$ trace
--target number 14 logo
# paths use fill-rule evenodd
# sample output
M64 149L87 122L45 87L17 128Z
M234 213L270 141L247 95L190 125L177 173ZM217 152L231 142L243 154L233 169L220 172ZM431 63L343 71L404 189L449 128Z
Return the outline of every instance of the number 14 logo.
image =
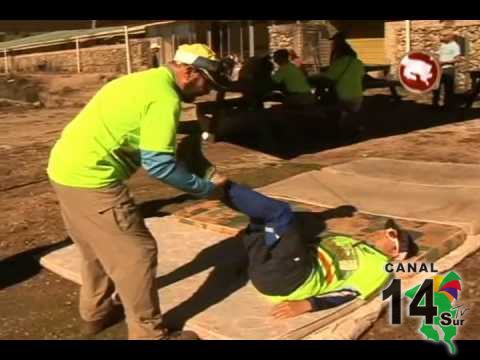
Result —
M452 354L456 354L456 347L453 340L457 335L457 331L458 327L464 324L463 316L468 309L462 305L454 304L459 298L459 294L462 289L462 284L461 277L452 270L448 275L437 275L430 279L425 279L421 285L417 285L405 292L405 296L412 300L409 306L409 316L424 318L418 330L427 340L431 340L437 342L441 341L446 344ZM396 325L401 324L402 320L402 288L400 279L394 279L388 287L384 289L382 294L383 300L391 299L391 324Z
M434 305L434 286L432 279L426 279L419 288L409 306L409 316L419 317L422 316L425 318L425 323L429 325L433 324L435 318L438 314L438 307ZM401 281L400 279L394 279L388 288L384 289L382 293L382 299L385 300L391 297L391 323L395 325L401 324L402 320L402 311L401 300L402 296ZM421 301L424 299L425 297L425 301Z

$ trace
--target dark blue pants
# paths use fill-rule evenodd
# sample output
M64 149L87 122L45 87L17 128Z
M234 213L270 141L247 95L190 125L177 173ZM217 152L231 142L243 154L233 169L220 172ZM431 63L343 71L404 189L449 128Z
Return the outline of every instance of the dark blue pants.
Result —
M227 204L236 210L245 214L250 217L250 227L257 230L263 229L265 232L267 246L273 245L292 223L294 216L289 204L275 199L270 198L251 189L233 182L231 182L226 186Z

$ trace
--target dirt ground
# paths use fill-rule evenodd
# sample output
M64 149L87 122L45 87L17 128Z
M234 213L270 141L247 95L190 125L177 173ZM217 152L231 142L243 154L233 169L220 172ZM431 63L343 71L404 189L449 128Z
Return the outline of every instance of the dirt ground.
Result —
M78 286L41 268L37 261L38 255L63 244L68 241L61 219L57 202L45 174L49 151L63 128L106 78L98 76L78 85L78 78L62 77L60 82L52 78L38 80L43 88L42 99L50 102L47 107L11 106L0 107L0 218L0 335L0 339L80 339L80 320L77 309ZM364 125L364 130L350 145L334 141L305 143L292 149L288 138L281 140L285 153L269 154L247 146L222 142L208 145L206 153L227 176L251 186L261 186L306 171L367 156L466 163L480 163L480 111L471 111L463 119L456 113L435 112L420 99L408 100L395 105L385 95L373 95L366 97L365 106L359 119ZM168 213L195 201L177 191L151 179L140 170L130 181L133 193L146 217ZM480 314L474 311L480 297L480 253L476 252L455 268L463 277L464 287L460 300L471 309L457 339L480 339ZM417 333L415 320L398 327L390 326L386 312L362 339L422 339ZM126 339L126 328L123 322L94 337L98 339ZM180 133L196 126L192 108L187 105ZM57 84L52 96L52 84ZM58 97L64 100L57 103Z

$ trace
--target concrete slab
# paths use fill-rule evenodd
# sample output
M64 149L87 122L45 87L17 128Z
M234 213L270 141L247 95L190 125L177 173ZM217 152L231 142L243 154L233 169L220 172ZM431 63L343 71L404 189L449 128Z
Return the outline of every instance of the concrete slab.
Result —
M288 201L296 213L305 231L313 237L326 235L330 233L345 234L366 242L370 242L374 233L384 228L387 217L368 214L357 212L351 216L351 211L347 206L334 209L292 201ZM467 235L465 231L458 227L454 226L399 219L398 224L412 233L420 250L418 256L410 261L421 260L431 262L437 260L462 244ZM201 228L223 233L233 236L245 227L249 221L247 217L224 206L217 201L206 201L183 209L173 213L184 223L197 226Z
M398 218L458 226L465 230L470 235L478 234L480 230L480 220L477 216L480 212L480 195L475 186L473 180L465 180L454 173L457 167L453 167L449 170L443 169L439 162L435 166L442 169L440 177L425 173L424 179L416 178L415 182L410 182L405 180L413 180L413 175L408 175L409 162L404 161L388 160L389 164L388 170L382 167L365 175L357 166L346 165L337 167L328 167L321 170L304 173L259 189L268 195L289 200L298 201L330 208L348 204L354 206L362 212L382 216L390 216ZM402 179L397 179L393 170L393 165L399 167L394 171L404 175ZM440 184L439 178L449 178L453 179Z
M276 321L268 316L271 306L250 284L245 273L245 255L242 243L236 235L246 222L244 217L214 202L204 202L166 217L146 219L147 224L159 245L159 289L166 322L172 325L185 325L207 339L294 339L308 337L310 333L313 338L356 338L378 317L384 305L378 297L369 302L356 301L336 309L306 315L287 321ZM414 232L421 249L420 258L429 261L435 261L443 270L451 268L479 246L478 237L466 236L477 231L472 214L475 204L474 183L464 183L452 192L441 188L446 183L412 183L407 176L399 182L393 170L382 173L378 170L365 174L356 174L357 164L353 166L305 173L261 189L264 193L290 200L307 228L316 234L331 232L347 234L368 241L368 235L384 226L385 216L400 217L399 223ZM79 271L80 257L73 245L47 255L41 259L42 265L73 281L80 283ZM345 208L331 209L344 204L353 204L362 211L349 218ZM432 182L438 178L430 176Z
M305 315L286 321L275 320L268 315L272 305L255 290L248 280L245 270L245 258L241 239L183 223L173 216L159 218L150 218L145 221L157 241L159 249L159 264L158 275L160 299L166 322L173 326L182 326L197 331L203 339L298 339L310 334L334 320L345 316L366 302L359 300L331 310ZM80 284L80 256L74 244L40 258L41 264L57 274Z
M440 162L433 162L389 159L383 158L370 157L329 167L324 170L339 174L355 174L404 183L450 187L480 188L480 165Z

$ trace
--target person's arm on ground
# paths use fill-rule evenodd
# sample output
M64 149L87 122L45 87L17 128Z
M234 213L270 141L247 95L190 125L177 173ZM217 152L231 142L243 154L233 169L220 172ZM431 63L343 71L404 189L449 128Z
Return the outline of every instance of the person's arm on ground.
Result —
M314 296L304 300L296 301L288 301L280 303L273 308L272 316L277 319L284 319L296 317L305 313L330 309L354 300L359 295L356 292L348 290L337 293L320 296Z
M283 302L275 306L270 314L276 319L284 319L296 317L305 313L311 312L313 308L312 305L308 299L297 301L289 301Z

